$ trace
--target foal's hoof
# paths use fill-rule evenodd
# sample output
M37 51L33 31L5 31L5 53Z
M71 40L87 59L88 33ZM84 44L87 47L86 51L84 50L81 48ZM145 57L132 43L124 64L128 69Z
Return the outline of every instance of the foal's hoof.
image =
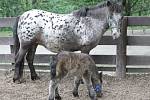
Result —
M73 92L73 96L75 97L79 97L79 96L78 92Z
M61 100L61 96L55 96L55 99L57 100Z
M39 80L40 79L36 74L35 76L31 76L31 78L34 82L34 80Z
M53 99L49 98L48 100L54 100L54 97Z
M102 93L98 93L96 94L98 98L101 98L103 94Z

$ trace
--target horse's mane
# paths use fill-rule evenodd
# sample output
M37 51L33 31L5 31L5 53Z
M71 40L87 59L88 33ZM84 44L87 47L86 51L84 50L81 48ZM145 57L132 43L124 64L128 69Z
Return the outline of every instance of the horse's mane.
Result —
M93 10L98 8L102 8L107 6L106 2L103 2L95 6L82 7L82 8L73 12L73 15L77 17L86 17L88 9L89 10Z
M77 17L86 17L87 15L88 10L95 10L95 9L107 7L107 2L105 1L103 2L102 2L98 4L95 6L82 7L82 8L73 12L73 15ZM108 1L111 3L110 10L113 11L115 10L117 12L121 12L121 6L117 6L119 5L117 3L113 1Z

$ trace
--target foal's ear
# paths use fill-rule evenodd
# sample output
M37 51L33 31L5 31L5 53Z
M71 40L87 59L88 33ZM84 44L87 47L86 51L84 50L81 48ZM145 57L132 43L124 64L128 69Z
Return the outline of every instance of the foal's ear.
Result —
M113 3L109 0L107 1L106 2L107 6L109 6Z
M84 7L82 8L74 14L77 16L80 17L86 17L87 15L87 13L89 9L88 7Z

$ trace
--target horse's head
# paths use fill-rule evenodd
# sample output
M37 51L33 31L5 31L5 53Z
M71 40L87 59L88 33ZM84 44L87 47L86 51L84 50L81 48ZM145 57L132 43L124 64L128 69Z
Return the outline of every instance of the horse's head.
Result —
M113 39L115 39L119 37L120 35L121 22L122 22L123 15L122 15L124 3L109 1L107 1L108 12L109 14L108 19L109 27L111 28Z
M108 22L110 29L111 27L113 38L114 39L118 38L120 35L120 29L122 16L123 8L124 3L111 1L108 0L108 1L102 3L95 6L89 7L84 7L79 10L78 10L75 12L74 13L75 16L79 18L82 17L92 17L92 18L100 20L102 23L102 21L106 21L107 24Z

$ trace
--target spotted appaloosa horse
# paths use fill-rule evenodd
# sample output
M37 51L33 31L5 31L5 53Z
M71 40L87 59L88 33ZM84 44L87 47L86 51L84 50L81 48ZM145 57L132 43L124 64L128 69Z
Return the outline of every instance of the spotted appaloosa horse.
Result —
M98 45L104 32L110 27L112 31L112 35L114 39L119 37L120 33L120 25L122 17L122 11L123 7L121 3L119 3L111 1L107 1L105 2L100 4L92 7L85 7L75 11L69 14L58 14L45 11L41 10L35 10L35 9L28 11L24 13L19 17L17 18L16 23L14 26L14 31L15 45L16 50L15 65L15 70L14 74L13 81L18 81L22 78L23 68L23 63L25 55L31 72L31 79L34 80L38 79L38 77L36 73L33 65L33 61L36 49L38 44L45 46L47 49L53 52L58 52L63 50L68 51L73 51L80 50L80 51L85 53L89 53L91 49Z

